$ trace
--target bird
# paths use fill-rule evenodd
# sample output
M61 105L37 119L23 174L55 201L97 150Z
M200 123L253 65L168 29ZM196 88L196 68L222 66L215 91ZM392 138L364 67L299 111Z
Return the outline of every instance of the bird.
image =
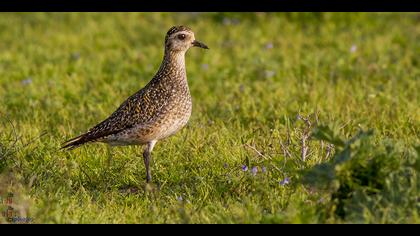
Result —
M193 47L197 47L205 49L210 49L207 45L195 39L194 32L187 26L180 25L171 27L166 34L164 44L164 55L160 66L157 72L154 76L145 86L129 97L106 119L94 126L84 133L63 143L60 149L71 150L87 143L97 142L107 144L111 147L116 146L138 145L145 146L143 153L143 158L146 171L146 182L150 183L152 179L150 167L151 154L155 144L159 141L175 134L187 124L192 112L192 99L188 85L185 61L185 55L188 50Z

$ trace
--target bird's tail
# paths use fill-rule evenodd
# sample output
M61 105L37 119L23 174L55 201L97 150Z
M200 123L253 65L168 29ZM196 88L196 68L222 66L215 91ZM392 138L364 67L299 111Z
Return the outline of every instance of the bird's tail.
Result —
M67 141L62 144L61 149L65 149L70 150L74 149L86 143L86 134L81 134L83 135L78 136Z

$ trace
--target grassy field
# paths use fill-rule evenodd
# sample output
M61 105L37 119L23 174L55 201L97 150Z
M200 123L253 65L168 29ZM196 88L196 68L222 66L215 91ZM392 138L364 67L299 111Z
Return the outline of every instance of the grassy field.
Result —
M420 15L413 13L283 13L274 14L224 13L0 13L0 197L0 223L8 223L8 209L13 222L48 223L420 223L420 105ZM155 186L145 189L145 173L140 147L119 147L113 148L111 162L105 144L91 144L72 151L58 150L62 142L83 132L108 116L122 101L145 85L158 69L163 55L163 43L166 32L171 26L182 24L192 27L197 39L207 44L211 50L190 49L186 56L188 78L193 100L193 114L187 127L177 134L157 144L153 152L152 173Z

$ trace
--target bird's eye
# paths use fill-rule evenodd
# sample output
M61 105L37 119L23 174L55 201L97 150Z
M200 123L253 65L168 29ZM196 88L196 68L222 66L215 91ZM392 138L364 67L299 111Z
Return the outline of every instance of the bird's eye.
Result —
M184 40L186 36L184 35L186 34L179 34L178 37L178 39L183 40Z

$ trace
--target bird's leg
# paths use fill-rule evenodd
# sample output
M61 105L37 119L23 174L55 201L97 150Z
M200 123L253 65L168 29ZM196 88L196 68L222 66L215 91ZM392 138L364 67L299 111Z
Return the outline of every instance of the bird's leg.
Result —
M146 170L146 182L149 183L150 183L151 179L150 162L151 157L151 153L156 142L154 139L153 141L149 142L143 153L144 162Z
M146 149L143 153L144 162L146 170L146 181L148 184L151 180L150 167L149 168L151 153Z
M107 146L107 150L106 155L107 153L106 167L105 171L103 173L103 180L105 180L105 182L106 189L109 189L111 182L112 181L106 181L111 175L112 171L111 172L112 158L112 152L113 150L111 146L109 145L105 145Z

